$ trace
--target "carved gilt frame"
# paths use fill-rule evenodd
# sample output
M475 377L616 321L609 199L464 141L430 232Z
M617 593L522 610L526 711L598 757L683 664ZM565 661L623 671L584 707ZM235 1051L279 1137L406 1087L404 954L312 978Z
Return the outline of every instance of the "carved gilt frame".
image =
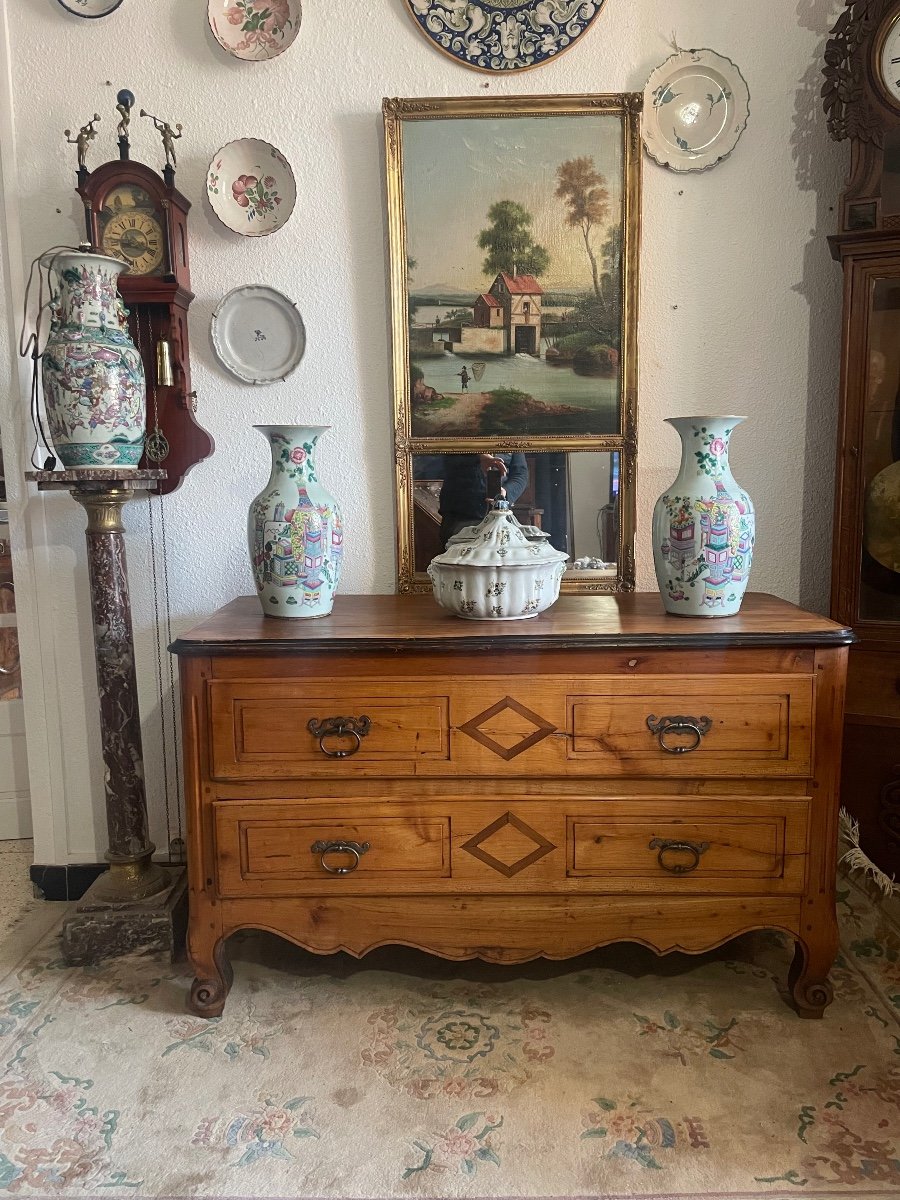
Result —
M640 132L642 93L596 95L386 99L382 102L385 132L392 327L393 404L398 545L399 592L430 591L431 585L425 573L416 573L413 540L413 453L469 453L483 451L577 451L616 452L620 455L619 540L616 577L600 579L580 578L563 581L563 592L624 592L635 590L636 461L637 457L637 330L639 287L640 213L642 159ZM622 124L622 161L623 233L621 283L622 334L620 362L620 422L616 434L509 437L413 438L409 360L407 240L403 180L403 125L412 121L489 117L618 115Z

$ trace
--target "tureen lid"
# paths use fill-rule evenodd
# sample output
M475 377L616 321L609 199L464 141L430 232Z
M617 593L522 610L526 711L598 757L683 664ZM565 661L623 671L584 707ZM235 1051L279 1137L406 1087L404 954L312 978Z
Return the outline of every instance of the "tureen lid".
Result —
M460 542L471 542L477 538L479 525L471 525L463 528L449 538L447 543L448 547ZM550 541L550 534L536 525L525 525L520 523L520 527L529 541Z
M546 534L531 527L523 527L514 516L507 500L498 500L479 525L465 528L449 540L447 550L431 561L435 565L472 566L496 565L506 567L525 566L533 568L537 564L566 561L568 555L552 547Z

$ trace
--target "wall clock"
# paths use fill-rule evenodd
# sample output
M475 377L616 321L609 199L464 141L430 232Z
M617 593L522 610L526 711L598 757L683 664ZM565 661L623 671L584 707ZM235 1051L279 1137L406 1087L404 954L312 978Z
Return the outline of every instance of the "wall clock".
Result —
M889 102L900 107L900 12L884 23L883 36L880 40L880 51L877 55L876 68L886 96Z
M480 71L497 72L525 70L544 64L569 49L589 27L600 13L604 0L472 0L464 4L456 0L405 0L408 10L419 28L437 48L464 65Z
M89 172L84 162L87 143L79 149L78 192L84 203L88 239L94 249L124 260L130 269L119 277L119 288L129 312L130 331L143 359L147 379L148 403L147 448L142 466L165 468L168 477L158 488L163 495L176 489L189 469L214 451L213 440L195 421L195 398L191 385L188 310L192 300L187 226L190 203L175 187L176 155L175 144L182 132L141 109L141 116L151 120L160 136L166 161L161 174L151 167L131 159L129 129L134 96L125 89L117 96L119 157Z
M840 232L829 241L844 270L844 318L832 572L832 616L852 626L860 639L851 650L844 746L843 803L860 824L860 844L869 857L890 874L900 872L900 0L851 0L838 20L826 49L823 93L831 136L851 143L851 170L840 208Z

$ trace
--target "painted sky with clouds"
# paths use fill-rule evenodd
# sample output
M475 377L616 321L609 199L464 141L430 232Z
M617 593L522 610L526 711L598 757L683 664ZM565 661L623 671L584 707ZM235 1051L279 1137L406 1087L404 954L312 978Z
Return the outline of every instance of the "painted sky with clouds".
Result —
M486 212L495 201L510 199L519 202L533 214L532 237L550 252L551 266L541 280L544 289L590 287L590 268L581 232L566 225L565 203L555 197L557 167L567 159L589 155L606 179L610 197L610 225L621 221L622 123L619 117L588 114L581 116L563 116L403 121L404 198L407 222L408 253L418 263L410 282L411 290L441 284L479 293L493 281L481 272L484 253L477 245L478 233L489 224ZM591 239L599 254L606 230L596 230Z

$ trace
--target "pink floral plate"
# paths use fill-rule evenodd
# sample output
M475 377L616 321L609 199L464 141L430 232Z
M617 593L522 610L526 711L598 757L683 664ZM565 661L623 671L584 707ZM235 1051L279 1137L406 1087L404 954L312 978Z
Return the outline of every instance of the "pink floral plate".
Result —
M246 138L230 142L219 150L210 165L207 178L207 192L213 212L227 228L245 236L261 236L271 234L283 226L290 217L296 203L296 185L292 169L282 154L274 147L262 140Z
M208 19L211 30L218 43L233 56L242 60L259 61L273 58L284 52L296 39L301 23L301 0L208 0Z

